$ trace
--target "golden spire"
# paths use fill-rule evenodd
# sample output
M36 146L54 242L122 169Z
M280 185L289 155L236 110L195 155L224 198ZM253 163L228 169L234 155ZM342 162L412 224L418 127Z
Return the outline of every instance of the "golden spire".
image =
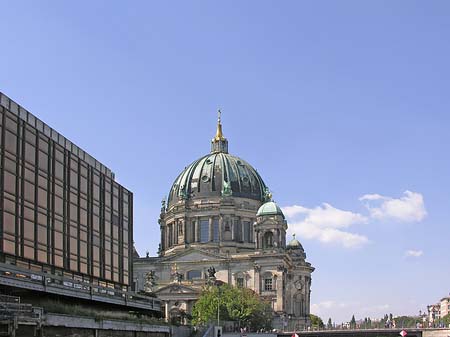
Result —
M218 118L217 129L216 134L214 138L215 141L225 140L225 136L224 138L222 131L221 118L221 111L219 108L218 113Z
M228 142L226 138L224 136L222 131L221 116L221 111L219 108L218 113L218 117L217 128L215 137L211 140L211 152L214 153L220 153L220 152L224 153L228 153Z

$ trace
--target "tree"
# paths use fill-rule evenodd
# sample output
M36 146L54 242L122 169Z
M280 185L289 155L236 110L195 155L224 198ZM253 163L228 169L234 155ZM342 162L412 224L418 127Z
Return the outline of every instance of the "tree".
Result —
M332 327L333 327L331 318L329 318L327 324L327 329L332 329Z
M355 317L353 314L350 322L350 327L353 329L357 328L356 327L356 322Z
M247 326L251 328L258 329L264 328L269 329L271 328L272 311L270 303L261 300L257 294L250 289L234 287L227 284L224 284L219 287L215 286L208 286L203 289L202 293L193 308L192 315L192 323L197 325L212 322L217 319L217 312L219 307L220 316L221 320L238 321L240 326Z
M450 327L450 314L448 314L442 317L443 324L446 326L444 327Z
M310 313L310 317L311 325L313 328L320 329L324 327L324 324L321 318L315 315L311 314Z

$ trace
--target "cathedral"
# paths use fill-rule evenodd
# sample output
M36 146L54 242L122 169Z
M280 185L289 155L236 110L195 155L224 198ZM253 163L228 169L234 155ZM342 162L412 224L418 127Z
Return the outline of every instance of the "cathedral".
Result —
M191 313L194 305L209 277L214 276L217 281L251 289L273 305L273 328L302 329L309 325L311 274L315 269L306 260L306 255L300 242L295 237L286 244L286 232L288 224L281 209L272 199L271 193L256 169L242 159L228 153L228 142L222 132L220 110L216 134L211 143L211 152L195 161L184 169L173 182L167 199L162 202L161 213L158 221L161 233L161 242L157 257L139 257L136 252L133 265L136 290L154 293L162 302L166 319L179 319Z

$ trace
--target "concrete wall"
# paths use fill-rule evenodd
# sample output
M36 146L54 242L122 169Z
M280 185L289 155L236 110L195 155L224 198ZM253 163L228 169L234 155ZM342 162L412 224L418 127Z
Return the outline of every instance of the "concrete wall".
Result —
M446 337L450 336L450 329L425 329L427 330L423 330L422 337Z

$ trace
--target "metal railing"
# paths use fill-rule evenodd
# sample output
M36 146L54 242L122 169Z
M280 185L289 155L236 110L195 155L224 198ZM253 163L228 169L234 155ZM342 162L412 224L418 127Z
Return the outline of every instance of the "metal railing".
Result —
M121 304L134 306L139 305L152 310L161 311L161 304L159 299L141 295L131 292L124 291L119 289L97 285L57 275L22 269L12 265L0 263L0 283L5 283L1 280L10 280L10 283L20 283L28 288L33 289L39 288L41 290L53 293L58 293L70 296L87 298L99 300L105 299L105 301L112 300Z

